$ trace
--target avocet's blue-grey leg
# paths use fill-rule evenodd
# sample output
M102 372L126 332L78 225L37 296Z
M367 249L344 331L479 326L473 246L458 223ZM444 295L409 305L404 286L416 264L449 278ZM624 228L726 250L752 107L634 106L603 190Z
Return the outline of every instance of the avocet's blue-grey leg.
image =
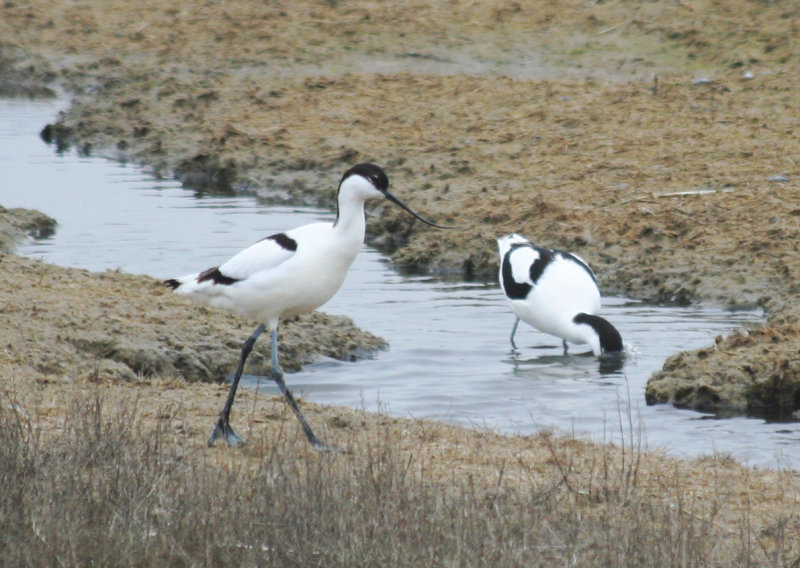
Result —
M521 319L517 318L516 318L515 322L512 328L511 337L510 335L510 340L512 347L516 349L516 345L514 341L515 334L517 330L518 325Z
M568 344L566 339L562 339L562 343L565 356L568 352Z
M244 440L232 429L229 422L231 409L233 404L237 388L244 368L245 362L258 338L265 329L265 324L260 324L249 338L245 342L242 349L238 367L232 381L227 400L208 441L209 446L213 445L218 438L223 438L229 446L235 447L245 444Z
M278 338L277 329L272 331L272 366L270 378L275 382L290 407L299 421L304 432L310 443L317 449L328 449L328 447L316 437L300 410L291 392L287 387L283 378L283 372L279 365L278 354Z

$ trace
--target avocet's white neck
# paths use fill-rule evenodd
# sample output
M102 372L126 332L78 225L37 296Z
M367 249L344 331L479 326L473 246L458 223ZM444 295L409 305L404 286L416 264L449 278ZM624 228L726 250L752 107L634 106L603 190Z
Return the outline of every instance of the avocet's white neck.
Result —
M339 187L337 198L337 218L334 224L334 231L347 240L356 239L363 244L366 224L364 208L367 199L383 197L383 195L370 180L361 175L350 175L343 180Z
M337 217L334 223L334 231L339 234L344 238L356 240L363 243L365 235L366 224L364 207L365 203L364 199L350 192L340 191L338 197L338 204Z

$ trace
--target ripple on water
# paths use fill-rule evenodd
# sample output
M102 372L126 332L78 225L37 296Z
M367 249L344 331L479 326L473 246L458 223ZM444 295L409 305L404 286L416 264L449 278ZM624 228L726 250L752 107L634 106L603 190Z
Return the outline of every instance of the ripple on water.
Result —
M699 306L672 308L650 306L622 298L606 298L603 313L622 333L628 351L621 369L603 369L596 359L580 355L580 346L564 357L559 341L520 325L517 337L518 352L511 352L509 340L513 317L495 284L444 282L428 277L405 277L393 272L378 251L367 248L358 257L340 292L322 311L351 316L359 326L387 339L391 349L358 363L323 360L287 377L290 387L315 402L346 405L419 418L434 418L510 432L532 433L542 428L555 428L601 440L642 437L645 444L685 456L721 451L751 464L800 467L800 424L771 424L760 419L738 418L711 421L705 414L662 406L645 406L643 393L647 379L674 352L710 345L715 336L763 319L759 311L730 312ZM117 269L165 278L219 264L241 248L271 233L317 220L332 220L331 212L317 209L263 206L256 198L208 196L183 189L177 182L155 178L132 166L69 154L58 156L37 137L38 130L53 118L62 102L0 101L0 205L38 208L60 221L54 237L25 245L18 252L58 264L98 270ZM272 384L262 380L262 389L272 392Z

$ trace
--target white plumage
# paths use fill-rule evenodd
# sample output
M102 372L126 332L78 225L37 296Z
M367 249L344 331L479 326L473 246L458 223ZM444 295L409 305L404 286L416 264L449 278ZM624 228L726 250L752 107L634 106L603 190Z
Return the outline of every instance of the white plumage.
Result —
M245 343L231 387L229 397L209 440L210 445L220 436L230 445L239 445L244 442L231 428L229 422L230 411L245 361L257 338L268 327L272 334L272 361L271 378L276 382L301 423L308 438L317 447L325 447L314 435L285 385L278 360L277 331L280 318L312 311L329 301L342 285L349 268L363 244L366 226L364 204L370 198L386 198L429 225L440 227L417 214L388 191L389 179L381 168L373 164L363 163L352 167L344 173L339 185L337 197L337 216L334 223L315 223L272 235L246 248L221 265L201 272L165 281L179 294L188 296L215 307L226 308L262 323Z
M583 259L572 253L536 246L517 233L497 239L500 258L499 282L513 312L517 318L511 334L512 346L519 319L545 333L562 338L566 352L567 342L589 345L595 355L622 350L622 342L618 331L606 320L596 315L601 306L601 298L595 275Z
M176 293L190 296L211 306L229 309L239 314L267 324L270 330L275 329L280 318L307 312L322 306L337 292L363 242L364 228L356 227L351 235L328 223L313 223L282 233L283 247L275 235L266 238L241 251L216 269L220 276L213 272L196 273L177 279L180 284L175 289Z

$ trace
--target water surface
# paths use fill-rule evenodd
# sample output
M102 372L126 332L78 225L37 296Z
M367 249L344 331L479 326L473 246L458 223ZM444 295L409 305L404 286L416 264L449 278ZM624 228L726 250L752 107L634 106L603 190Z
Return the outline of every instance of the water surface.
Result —
M586 349L578 346L564 356L559 341L521 325L517 334L518 351L512 351L509 340L513 317L495 283L447 282L428 277L407 277L394 272L380 253L366 246L353 266L342 289L321 311L351 316L359 326L387 339L392 347L369 360L352 363L322 360L287 378L290 387L312 401L385 411L398 416L438 419L508 432L531 433L543 428L556 428L600 441L633 440L686 457L721 452L753 465L800 467L800 424L779 424L751 418L715 419L711 416L667 406L646 406L643 394L647 379L674 352L711 345L715 336L763 319L760 311L731 312L707 307L656 307L621 298L605 298L602 314L619 328L628 349L621 369L602 369L595 358L578 354ZM232 197L210 196L182 188L176 181L158 179L132 166L70 153L59 155L37 137L38 130L53 119L61 102L0 101L0 205L38 208L59 220L54 237L23 245L17 252L53 263L96 270L117 269L164 278L192 272L221 263L243 247L271 233L316 220L333 220L332 212L317 209L265 206L254 196ZM338 181L339 172L331 172L331 185Z

